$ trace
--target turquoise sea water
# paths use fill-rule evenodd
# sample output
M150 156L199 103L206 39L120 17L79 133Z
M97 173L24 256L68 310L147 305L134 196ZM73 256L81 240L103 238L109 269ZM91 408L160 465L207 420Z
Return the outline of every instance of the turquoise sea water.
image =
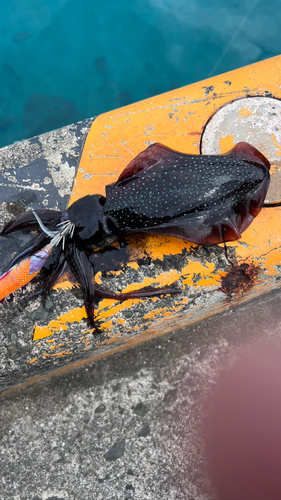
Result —
M0 147L44 132L184 85L276 55L281 53L281 25L280 0L130 0L11 0L7 2L2 1L0 7Z

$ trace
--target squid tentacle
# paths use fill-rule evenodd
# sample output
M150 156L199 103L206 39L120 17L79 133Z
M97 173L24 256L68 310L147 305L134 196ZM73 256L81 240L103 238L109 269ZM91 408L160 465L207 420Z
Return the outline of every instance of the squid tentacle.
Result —
M95 292L94 269L84 251L79 251L74 243L70 243L67 247L66 254L66 258L71 270L78 282L81 286L84 298L87 315L92 326L95 327L94 314L94 304L96 295Z
M7 235L19 230L34 229L38 229L38 223L34 215L34 211L28 211L18 216L14 219L8 222L4 227L0 235ZM61 217L61 212L53 210L42 209L44 210L36 210L36 212L43 224L47 225L51 225L58 222Z
M33 245L20 252L12 261L11 261L9 265L5 270L3 274L7 272L12 269L15 265L21 261L27 256L31 256L33 253Z
M54 286L59 279L63 273L65 266L66 262L64 254L60 254L54 267L42 290L42 304L45 309L45 305L48 294L53 286Z

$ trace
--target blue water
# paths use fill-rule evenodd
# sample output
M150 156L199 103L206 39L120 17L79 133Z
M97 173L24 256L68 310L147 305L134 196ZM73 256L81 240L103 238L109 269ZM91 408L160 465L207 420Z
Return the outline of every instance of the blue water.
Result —
M53 0L1 0L0 11L0 147L44 132L184 85L276 55L281 53L281 27L280 0Z

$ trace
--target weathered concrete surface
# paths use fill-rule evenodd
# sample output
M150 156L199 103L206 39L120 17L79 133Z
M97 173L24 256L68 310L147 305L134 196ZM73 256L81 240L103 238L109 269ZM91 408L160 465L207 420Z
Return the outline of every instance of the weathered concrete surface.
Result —
M128 246L122 250L117 245L104 253L94 252L89 257L95 268L95 282L102 289L117 292L126 292L147 287L176 287L182 291L178 295L124 301L100 300L96 307L95 319L100 331L92 331L87 319L81 291L69 275L52 290L47 301L47 310L42 307L40 297L23 304L22 300L41 288L40 277L5 299L0 308L0 391L8 390L16 386L34 382L43 377L80 365L203 319L280 286L281 234L280 208L263 209L239 241L228 243L228 257L233 265L227 260L223 245L203 248L176 238L152 235L128 235ZM235 142L253 138L254 144L269 157L273 167L271 201L279 199L280 179L280 86L281 56L201 82L98 116L90 128L91 120L56 131L4 149L0 152L1 164L0 191L1 219L3 223L15 215L31 208L66 208L71 194L71 201L90 193L104 194L105 185L112 183L135 156L153 142L161 142L172 148L194 154L214 152L210 148L215 142L215 152L224 153L233 147ZM3 270L10 260L33 236L26 231L0 238L1 265ZM86 142L80 159L81 143L86 136Z
M125 292L146 287L173 286L183 291L177 295L145 300L137 299L120 303L108 300L99 301L96 308L96 321L100 328L99 333L90 331L80 289L69 279L57 285L48 298L47 311L42 307L40 298L34 299L23 306L20 300L41 287L39 278L5 300L0 309L0 391L37 380L51 373L86 362L195 322L280 286L281 222L278 208L262 211L239 241L228 244L228 256L236 265L234 269L226 258L223 245L205 249L174 238L146 235L130 236L127 249L116 248L104 254L93 253L90 257L95 266L97 285L106 290ZM273 59L220 76L98 116L89 130L92 120L56 131L4 149L0 152L1 160L0 194L1 218L3 224L13 216L30 208L66 208L71 192L71 201L88 193L103 193L105 185L115 180L130 160L151 143L157 141L180 151L198 154L201 147L209 154L213 138L216 152L226 152L239 140L250 140L254 130L258 130L255 145L268 155L274 166L272 180L275 189L273 199L278 198L280 174L279 165L281 135L278 129L280 88L278 84L281 67L281 57ZM0 239L1 266L3 270L15 253L27 244L30 234L24 231ZM87 136L80 163L81 141ZM232 128L228 130L225 122L229 122L233 115ZM228 272L228 287L221 281ZM226 112L227 120L220 119ZM263 118L263 127L259 126Z
M281 343L281 323L280 292L274 291L260 298L177 332L166 335L65 374L10 394L1 400L0 433L0 500L113 500L117 499L152 500L216 500L208 479L204 440L201 429L205 418L204 403L216 380L217 367L227 366L234 354L238 355L254 342L263 340Z
M44 208L55 209L65 209L69 200L84 140L94 119L89 119L4 148L0 150L0 216L1 226L13 217L27 210ZM32 344L30 325L38 318L47 314L45 310L40 307L40 303L31 305L31 309L26 315L17 299L22 296L23 291L18 291L11 300L9 305L9 298L0 309L0 390L7 386L12 386L25 379L27 375L26 368L29 356L27 352ZM24 248L33 236L27 231L19 231L9 236L0 238L0 253L1 257L0 272L3 271L14 255ZM28 285L26 291L31 290L33 285ZM29 329L29 338L25 335Z

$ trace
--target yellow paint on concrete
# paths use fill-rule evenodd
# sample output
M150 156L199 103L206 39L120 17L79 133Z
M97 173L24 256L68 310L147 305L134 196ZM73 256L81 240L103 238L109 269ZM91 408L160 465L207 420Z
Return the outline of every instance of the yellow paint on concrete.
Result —
M236 247L238 256L241 261L248 260L253 260L258 264L262 265L264 274L268 276L268 277L280 274L276 267L281 261L281 253L280 249L281 245L281 208L264 208L262 211L243 235L243 240L239 240L230 244Z
M116 318L116 323L119 323L121 325L125 325L126 324L126 320L122 318L118 318L117 320Z
M176 306L177 305L183 305L188 303L189 301L190 300L186 297L184 298L179 302L177 301L174 302Z
M143 319L154 319L157 315L162 314L167 312L167 307L162 308L154 309L155 310L143 316Z
M275 134L274 134L271 136L275 146L276 146L277 150L276 152L275 152L277 156L281 156L281 145L278 144Z
M140 269L139 268L139 265L135 262L129 262L127 266L128 267L130 267L136 270Z
M243 108L239 110L239 119L243 117L248 117L252 115L254 113L248 108Z
M213 276L213 279L210 285L217 285L217 281L215 275L210 274L215 270L215 264L207 262L203 264L198 261L193 261L189 260L189 264L184 268L182 270L183 281L181 282L185 285L198 285L200 280L196 280L194 284L194 279L197 275L203 278L206 276L210 277Z
M235 146L235 139L233 135L228 135L224 137L222 137L220 138L219 145L221 154L227 153L229 151Z
M77 308L64 315L61 316L56 320L51 321L48 326L41 327L35 326L33 340L43 339L44 338L50 336L59 331L67 329L66 323L80 322L82 318L86 318L86 312L84 307L80 308ZM178 279L180 275L176 270L170 270L172 271L156 276L156 279L150 278L146 278L140 283L135 283L126 287L121 293L126 293L135 290L139 290L157 282L159 287L163 287L168 286ZM102 320L123 310L131 306L129 305L140 300L140 299L129 299L123 302L119 302L112 299L104 299L99 305L97 312L97 319ZM105 325L103 324L100 329L105 329ZM116 306L112 307L114 303ZM142 300L149 300L147 299L141 299Z
M76 284L71 282L65 276L54 285L53 289L57 290L58 289L65 290L69 290L76 287L77 286Z
M133 303L137 303L140 299L129 299L123 302L118 302L112 299L104 299L99 305L97 317L98 320L103 319L103 320L108 318L112 316L113 317L119 312L123 310L131 307ZM149 299L141 299L141 302L142 301L147 300ZM103 328L106 325L102 324Z
M76 308L63 315L58 317L57 320L54 320L49 323L48 326L42 326L44 327L36 326L34 327L33 338L34 341L40 339L50 336L57 332L68 329L67 324L68 322L72 323L73 322L77 322L79 323L82 319L87 317L85 307L80 308Z
M163 260L165 255L174 255L181 254L184 249L188 251L192 248L196 247L195 243L185 242L184 240L174 237L167 236L153 235L148 234L144 237L140 239L139 244L144 246L146 252L151 258ZM136 255L136 258L141 258Z
M57 349L58 348L64 345L64 343L59 343L61 344L51 346L50 349L51 350Z
M53 357L64 357L69 355L73 355L74 354L70 351L63 351L56 353L50 355Z
M172 284L178 279L180 278L180 273L177 271L172 269L169 271L158 275L157 274L155 278L144 278L144 280L140 283L136 283L130 284L121 292L126 293L135 290L139 290L146 287L150 287L155 283L159 284L156 286L160 287L164 287L168 286Z
M276 164L271 164L271 170L270 168L271 174L277 172L281 171L280 170L280 165Z
M36 357L34 358L27 363L31 364L37 361L38 358Z
M99 285L102 283L101 279L102 273L99 271L100 272L96 273L95 278L95 283Z

